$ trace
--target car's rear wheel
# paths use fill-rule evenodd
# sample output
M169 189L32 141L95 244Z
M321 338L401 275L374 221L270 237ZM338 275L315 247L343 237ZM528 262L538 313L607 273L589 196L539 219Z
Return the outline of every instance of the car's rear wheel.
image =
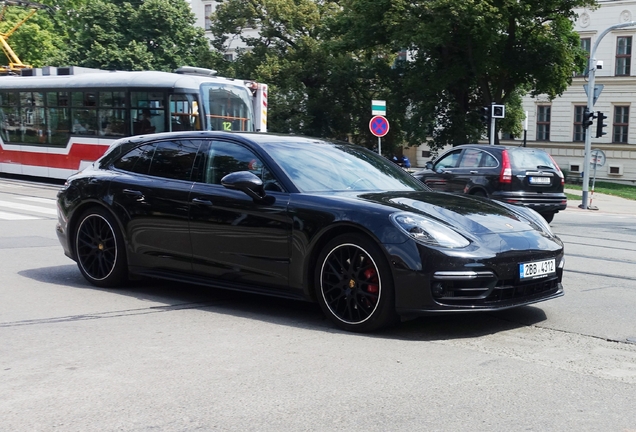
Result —
M546 220L547 223L551 223L556 213L554 212L543 212L545 213L540 213L542 217Z
M387 261L378 246L368 238L357 234L338 236L328 243L319 255L315 278L315 284L318 301L325 314L339 327L348 331L365 332L376 330L395 322L397 316L395 310L393 281Z
M484 190L480 189L475 189L471 194L471 195L481 197L487 197L487 193Z
M117 287L124 283L127 277L127 263L123 238L113 217L104 209L97 207L88 210L80 216L80 221L75 232L75 248L78 267L85 278L91 283L100 287Z

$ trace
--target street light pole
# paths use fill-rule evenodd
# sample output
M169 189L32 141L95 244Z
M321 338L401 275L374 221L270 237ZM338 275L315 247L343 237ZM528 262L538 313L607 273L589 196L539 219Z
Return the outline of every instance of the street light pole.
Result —
M593 113L596 62L595 53L600 42L606 34L615 29L634 26L636 25L636 21L631 21L625 23L617 24L609 27L600 34L594 44L590 54L588 69L589 73L588 84L588 95L587 107L589 111ZM580 207L584 209L588 208L589 176L591 155L591 134L590 127L586 128L585 142L584 165L584 173L582 189L582 203Z

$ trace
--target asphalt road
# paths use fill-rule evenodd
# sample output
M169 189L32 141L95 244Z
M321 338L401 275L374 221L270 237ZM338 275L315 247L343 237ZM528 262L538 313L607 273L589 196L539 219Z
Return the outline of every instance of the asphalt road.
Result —
M334 328L315 305L165 282L143 281L119 290L96 289L83 280L74 263L64 256L55 236L55 187L0 179L0 431L377 431L430 430L511 431L636 431L636 215L566 210L555 217L552 227L566 243L565 297L505 312L419 318L375 335L348 334Z

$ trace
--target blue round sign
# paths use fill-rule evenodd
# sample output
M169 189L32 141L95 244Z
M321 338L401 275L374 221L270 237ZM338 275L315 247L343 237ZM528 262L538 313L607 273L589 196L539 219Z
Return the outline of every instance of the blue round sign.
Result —
M388 133L389 129L389 124L388 120L384 117L379 115L373 117L369 123L369 127L372 134L378 137L383 137Z

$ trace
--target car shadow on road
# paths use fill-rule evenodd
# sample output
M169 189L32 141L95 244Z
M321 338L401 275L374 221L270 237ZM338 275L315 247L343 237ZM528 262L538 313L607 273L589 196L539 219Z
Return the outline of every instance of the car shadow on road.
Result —
M382 331L370 334L357 334L345 332L336 328L322 313L317 304L306 302L213 288L177 282L149 279L129 282L125 287L116 289L105 289L90 285L82 276L75 265L37 268L21 271L20 275L39 282L111 293L115 295L129 296L147 302L153 302L149 307L140 305L139 314L154 310L163 312L173 310L194 309L270 323L275 325L288 326L314 331L348 334L354 337L382 338L421 341L429 341L474 338L537 324L547 319L543 309L533 306L527 306L501 311L445 314L426 316L403 322ZM105 315L116 311L104 311Z

